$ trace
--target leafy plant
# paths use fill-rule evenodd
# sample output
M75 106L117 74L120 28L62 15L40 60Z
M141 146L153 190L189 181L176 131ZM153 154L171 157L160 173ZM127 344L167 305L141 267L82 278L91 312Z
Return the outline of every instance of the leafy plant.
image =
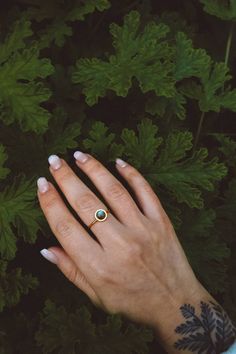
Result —
M236 323L236 284L234 275L236 263L235 218L236 179L235 158L236 148L235 133L236 91L234 87L234 72L231 67L236 51L233 41L236 5L235 1L203 0L197 1L181 0L173 13L173 1L165 2L120 0L119 4L113 0L46 0L13 0L10 7L6 2L0 4L0 242L0 354L31 353L108 353L163 353L161 345L157 344L151 330L120 317L108 315L93 307L88 299L59 273L58 269L42 260L38 250L54 243L55 239L38 205L36 189L36 177L44 176L53 181L48 170L47 159L49 154L61 154L73 168L72 156L74 149L85 150L97 158L120 179L114 168L115 157L121 157L137 168L150 183L160 199L172 222L194 272L207 289L220 301ZM210 28L215 35L213 49L211 37L201 35ZM220 24L226 27L225 48L222 52L222 30ZM79 175L85 183L90 183L86 176ZM189 331L186 325L181 331Z

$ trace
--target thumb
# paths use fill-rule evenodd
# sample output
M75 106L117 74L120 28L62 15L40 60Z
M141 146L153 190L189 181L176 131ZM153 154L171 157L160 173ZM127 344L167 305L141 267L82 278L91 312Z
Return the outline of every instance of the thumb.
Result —
M70 281L84 292L91 300L95 306L100 306L100 301L95 292L93 288L91 287L83 273L82 273L74 262L62 248L54 246L48 249L44 249L40 251L41 255L46 259L51 262L57 265L57 266L66 277Z

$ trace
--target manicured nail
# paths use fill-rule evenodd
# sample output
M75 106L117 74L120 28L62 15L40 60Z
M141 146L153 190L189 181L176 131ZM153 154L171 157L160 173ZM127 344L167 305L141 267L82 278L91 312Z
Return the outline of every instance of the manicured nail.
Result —
M88 156L84 153L80 151L75 151L73 155L76 160L82 163L86 162L88 160Z
M118 159L117 157L116 162L120 167L124 167L127 166L127 163L121 159L119 157Z
M42 249L40 252L43 257L49 261L55 264L57 264L58 260L55 254L52 252L46 249Z
M61 162L60 158L56 155L51 155L50 157L49 155L48 161L51 167L55 170L59 169L61 166L62 165Z
M39 179L38 177L37 184L38 188L40 192L40 193L44 193L48 191L49 187L49 184L45 177L40 177Z

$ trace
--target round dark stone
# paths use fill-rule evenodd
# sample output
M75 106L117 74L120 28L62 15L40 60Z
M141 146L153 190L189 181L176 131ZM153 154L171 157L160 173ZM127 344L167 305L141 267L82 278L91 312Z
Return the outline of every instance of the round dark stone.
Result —
M99 210L96 214L96 215L99 220L103 220L104 219L106 215L104 211L103 210Z

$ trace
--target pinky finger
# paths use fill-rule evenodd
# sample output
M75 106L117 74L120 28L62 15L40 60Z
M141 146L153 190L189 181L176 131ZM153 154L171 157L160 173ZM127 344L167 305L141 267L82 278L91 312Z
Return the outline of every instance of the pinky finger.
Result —
M87 295L93 303L97 307L101 306L100 301L95 292L93 288L92 288L83 274L78 268L74 262L63 249L59 247L53 246L48 249L44 249L40 251L40 252L44 258L57 265L57 266L69 281L70 281Z

